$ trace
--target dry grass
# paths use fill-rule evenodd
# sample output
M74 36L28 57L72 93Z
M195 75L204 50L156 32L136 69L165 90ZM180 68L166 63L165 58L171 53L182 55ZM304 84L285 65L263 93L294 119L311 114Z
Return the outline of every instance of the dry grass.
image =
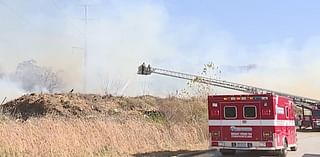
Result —
M60 118L56 119L52 118L31 118L24 122L17 122L14 120L2 120L0 123L0 156L61 156L65 157L74 156L131 156L137 153L142 153L155 151L188 149L192 150L197 149L205 149L207 146L207 126L184 124L170 126L148 121L142 121L130 120L123 122L117 122L111 119L80 119Z
M60 156L65 157L84 156L138 156L145 153L167 151L207 149L207 108L206 101L202 99L181 99L173 97L169 98L159 98L150 96L132 97L121 97L103 96L91 94L84 94L58 93L56 94L34 94L26 95L2 105L1 109L6 116L0 116L0 156L31 156Z
M164 99L162 103L158 105L159 107L159 111L165 114L165 117L170 124L185 123L197 124L206 123L208 118L207 115L207 104L206 100L202 99L195 99L197 98L191 99L184 99L172 98L170 99Z

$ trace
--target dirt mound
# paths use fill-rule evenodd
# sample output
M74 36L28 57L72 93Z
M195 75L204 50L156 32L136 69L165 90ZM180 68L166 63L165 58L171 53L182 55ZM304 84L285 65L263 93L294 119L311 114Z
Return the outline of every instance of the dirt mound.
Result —
M130 114L130 111L137 115L138 115L146 111L154 111L158 109L154 106L158 98L150 96L127 98L129 97L120 97L106 96L91 94L74 94L70 93L48 94L32 94L28 94L2 105L2 112L6 114L10 114L12 116L25 119L32 116L37 116L56 115L70 117L74 116L79 117L101 116L110 115L117 115L126 112L126 114Z

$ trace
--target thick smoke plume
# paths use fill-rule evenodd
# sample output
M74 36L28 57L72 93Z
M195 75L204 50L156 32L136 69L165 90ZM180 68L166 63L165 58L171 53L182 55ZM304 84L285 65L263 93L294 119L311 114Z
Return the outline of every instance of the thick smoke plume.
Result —
M28 1L11 1L7 0L0 10L0 18L6 22L0 25L0 60L2 97L9 94L11 90L16 89L14 93L22 93L30 91L68 91L73 88L77 92L97 93L101 94L134 95L149 94L165 96L170 92L185 88L185 81L157 76L136 76L137 66L143 62L150 63L154 66L195 74L201 70L203 64L212 61L219 67L245 65L235 70L222 69L221 78L228 80L310 97L319 98L320 76L318 71L320 54L319 38L311 36L305 40L285 39L252 45L243 43L234 35L225 30L221 30L211 26L206 20L195 19L191 17L185 20L176 17L169 12L165 4L151 1L105 1L95 0L91 2L88 12L89 18L86 33L83 19L83 8L79 7L85 1L72 0L68 1L56 0L54 4L47 1L32 0ZM34 59L38 63L26 62L28 68L16 73L16 67L20 62ZM63 87L58 83L47 82L42 75L43 71L47 71L54 76L53 82L59 82L63 80ZM87 41L86 68L84 64L84 41L85 33ZM86 79L82 76L86 70ZM82 87L85 82L86 90ZM14 80L11 75L16 75ZM35 68L31 72L29 68Z
M1 73L0 78L0 88L2 89L0 93L0 99L5 98L11 99L25 93L38 92L50 92L48 93L58 92L63 90L63 81L59 73L50 68L46 67L39 66L35 60L30 60L19 63L17 66L15 72L7 74Z
M19 63L14 74L12 76L15 81L22 85L22 87L25 91L30 92L40 91L43 92L51 92L49 93L60 91L63 89L63 81L62 79L57 72L47 67L42 67L38 65L37 64L35 60L28 60L30 61L25 61L21 63Z

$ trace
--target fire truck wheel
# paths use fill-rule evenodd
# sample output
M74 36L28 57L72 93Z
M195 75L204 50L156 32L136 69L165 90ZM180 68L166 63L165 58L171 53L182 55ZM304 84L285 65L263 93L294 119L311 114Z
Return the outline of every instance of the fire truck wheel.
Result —
M296 146L294 146L289 148L291 149L289 150L293 151L297 151L298 147Z
M236 152L236 150L228 149L220 149L221 154L224 155L234 155Z
M286 138L283 142L284 148L279 151L279 153L280 157L286 157L288 152L288 146L286 140Z

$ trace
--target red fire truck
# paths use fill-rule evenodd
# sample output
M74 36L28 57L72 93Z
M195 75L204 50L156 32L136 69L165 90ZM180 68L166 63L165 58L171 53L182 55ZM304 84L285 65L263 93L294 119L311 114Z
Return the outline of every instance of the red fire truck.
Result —
M297 150L295 122L295 114L293 100L286 97L269 94L254 94L250 95L228 95L208 96L208 104L210 143L211 148L218 148L222 154L233 154L237 150L271 150L278 151L283 156L285 156L289 147L293 151Z
M237 150L271 150L278 151L282 156L286 155L288 149L294 151L297 149L295 123L295 106L310 109L312 114L309 124L314 127L320 126L320 100L313 99L275 91L256 87L213 78L189 74L158 68L154 68L150 66L146 67L143 63L138 69L138 74L143 75L150 75L153 73L166 76L189 80L214 86L238 91L246 93L250 93L250 95L231 95L209 96L208 99L209 129L210 137L210 148L219 148L223 154L233 153ZM307 115L302 115L302 124L307 126Z
M311 127L313 129L320 129L320 105L316 106L302 106L302 114L298 115L297 115L296 119L301 130L302 127L303 129L306 128Z

